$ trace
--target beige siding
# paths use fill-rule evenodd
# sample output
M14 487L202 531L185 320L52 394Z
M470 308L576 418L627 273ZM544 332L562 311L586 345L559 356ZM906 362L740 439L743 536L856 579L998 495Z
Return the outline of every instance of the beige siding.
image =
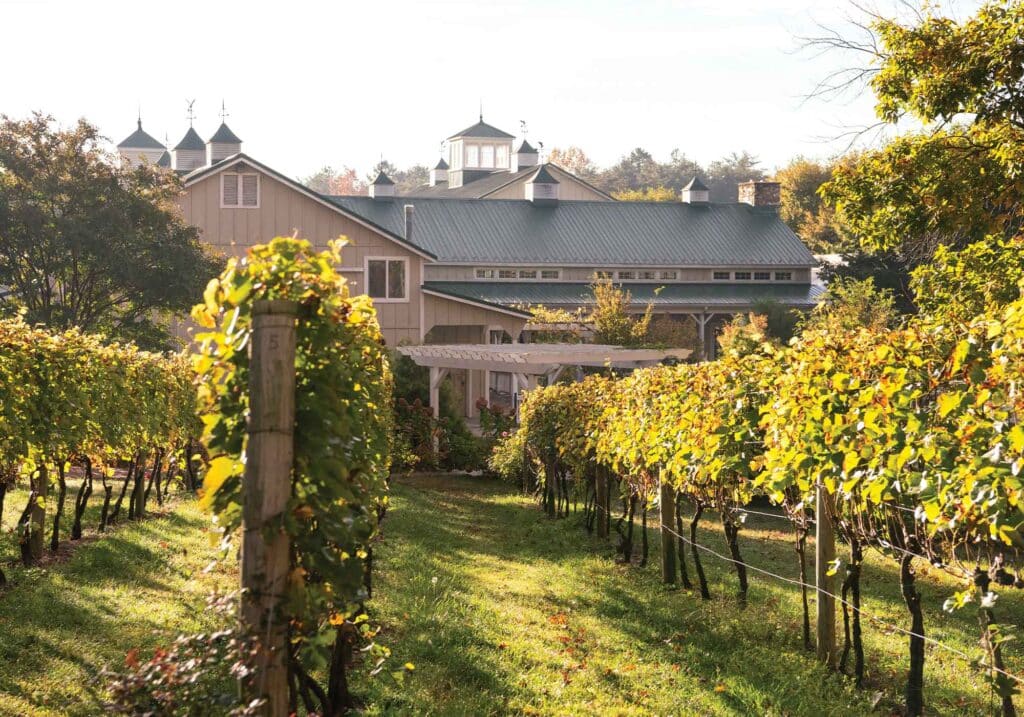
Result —
M677 280L664 280L664 283L687 282L705 283L714 281L712 272L719 270L749 269L754 270L788 270L793 272L793 281L797 283L809 283L810 271L806 269L779 269L775 267L722 267L718 269L704 268L692 268L676 269L672 267L653 266L641 267L617 267L613 269L590 267L570 267L564 268L555 266L523 264L524 268L534 269L551 268L561 268L561 282L589 282L593 280L597 270L615 271L619 268L637 271L648 270L671 270L677 272ZM499 268L499 265L460 266L452 265L429 264L425 265L425 281L475 281L475 268ZM503 281L517 282L524 281L534 281L523 279L507 280L487 279L486 282ZM552 280L536 280L545 283L559 283Z
M386 236L351 219L261 172L259 208L220 208L220 173L216 173L188 187L180 202L184 218L200 229L202 238L216 250L227 256L242 256L248 246L266 242L277 236L289 236L294 232L323 249L330 240L343 235L351 241L342 254L343 268L353 268L359 271L341 271L352 283L354 293L362 293L364 260L367 256L384 256L408 259L408 302L377 303L379 321L388 345L420 342L420 294L421 258Z
M424 295L424 324L428 330L438 326L449 327L469 326L484 329L488 327L501 327L514 337L519 335L527 319L481 307L432 295ZM479 333L473 343L487 340Z
M572 175L559 169L553 165L549 165L549 169L559 182L559 199L567 201L579 201L583 200L598 201L611 201L599 192L589 187ZM487 199L525 199L525 186L528 175L486 196Z

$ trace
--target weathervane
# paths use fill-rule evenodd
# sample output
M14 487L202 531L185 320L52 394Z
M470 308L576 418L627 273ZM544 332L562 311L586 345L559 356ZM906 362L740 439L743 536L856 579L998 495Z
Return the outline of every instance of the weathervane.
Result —
M226 123L226 117L230 115L226 112L225 103L222 98L222 106L220 114L221 120L222 118L222 123Z
M191 100L186 99L187 106L187 110L186 117L190 124L190 129L193 125L193 122L195 117L193 109L194 104L196 100L195 99Z

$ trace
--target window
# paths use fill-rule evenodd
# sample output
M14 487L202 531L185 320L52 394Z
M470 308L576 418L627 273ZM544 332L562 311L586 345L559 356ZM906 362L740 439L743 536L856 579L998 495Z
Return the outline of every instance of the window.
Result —
M619 271L617 274L619 280L633 280L635 277L635 272L631 271Z
M792 272L786 271L776 271L775 274L775 281L792 281Z
M754 280L761 281L771 280L771 273L767 271L761 271L759 272L754 272L753 276Z
M488 269L478 268L475 272L476 278L481 279L491 279L495 277L495 269Z
M387 301L401 301L406 300L406 268L407 260L402 258L395 259L387 258L366 259L367 293L371 298Z
M495 166L498 168L508 168L509 164L509 147L506 145L497 146L496 157L496 161Z
M676 280L678 277L678 273L675 271L661 271L660 276L661 280Z
M537 279L537 270L531 270L519 270L519 278L524 279Z
M727 271L714 271L713 274L713 280L730 280L730 273Z
M466 145L466 167L479 167L479 145Z
M517 271L513 269L503 269L498 271L498 278L503 279L513 279L517 278Z
M595 271L594 278L600 280L608 280L612 279L612 271Z
M494 145L485 145L481 147L481 166L485 168L494 168L495 150Z
M560 278L560 270L542 270L540 275L541 279L552 280L556 280Z
M655 280L657 277L657 272L652 270L638 272L638 278L645 280Z
M252 173L243 174L235 173L226 173L221 175L221 207L236 207L259 208L259 175Z
M747 271L738 271L734 273L734 278L737 280L751 280L751 272Z

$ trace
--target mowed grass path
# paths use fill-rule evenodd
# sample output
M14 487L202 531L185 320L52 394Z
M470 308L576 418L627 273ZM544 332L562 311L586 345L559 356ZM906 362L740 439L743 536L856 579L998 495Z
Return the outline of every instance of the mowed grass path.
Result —
M193 499L176 496L162 509L151 500L149 518L138 522L127 522L123 512L121 522L111 533L96 534L100 501L94 493L87 515L85 538L60 560L40 568L26 569L9 564L19 554L14 536L8 532L16 522L27 497L21 489L8 497L0 540L0 554L10 585L0 592L0 715L101 715L102 682L96 679L103 668L121 669L128 650L135 648L148 655L156 646L169 644L178 633L199 631L211 626L211 616L205 612L206 596L213 590L232 590L237 579L228 565L219 564L205 571L217 555L217 536L210 532L210 517L202 513ZM70 529L75 482L69 481L69 499L65 509L64 534Z
M382 542L375 549L375 592L369 610L383 626L380 640L392 648L396 660L417 666L401 687L382 679L356 678L356 688L372 706L372 714L490 715L497 714L591 715L862 715L873 711L890 715L901 702L906 665L906 638L864 621L869 685L863 690L855 690L849 680L827 672L802 647L798 589L752 573L748 607L741 610L734 599L736 580L729 565L709 556L704 561L714 599L706 603L687 591L670 589L660 583L658 537L652 529L650 562L645 569L613 563L612 546L586 534L577 516L557 521L546 518L531 501L498 482L479 478L432 477L402 479L395 482ZM990 688L968 664L929 646L926 669L926 701L928 714L992 714ZM939 609L952 584L933 572L921 576L928 635L979 656L974 608L952 618ZM741 531L741 547L748 562L789 577L798 575L787 523L763 518ZM910 623L899 595L894 564L871 557L863 575L864 609L903 627ZM1020 596L1009 590L997 606L1000 619L1019 622L1024 612ZM719 524L703 523L701 541L725 553ZM1024 663L1016 642L1009 645L1007 658L1012 669Z

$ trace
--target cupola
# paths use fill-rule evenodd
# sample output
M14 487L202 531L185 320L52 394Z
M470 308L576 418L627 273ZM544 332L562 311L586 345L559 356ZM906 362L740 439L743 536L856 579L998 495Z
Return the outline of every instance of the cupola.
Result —
M559 182L549 172L546 165L541 165L535 173L530 177L525 186L525 198L539 206L554 206L558 204L559 198Z
M207 158L207 150L205 144L197 132L190 126L183 138L173 149L173 169L180 171L190 171L205 166Z
M448 179L448 172L449 166L443 158L438 161L436 166L430 171L429 182L429 186L433 187L440 183L447 183Z
M537 150L529 144L527 140L523 139L513 153L512 159L511 172L517 172L526 168L536 166L539 160L539 154Z
M222 123L216 132L206 143L207 155L207 163L212 165L225 159L233 155L241 152L241 148L242 140L238 138L223 120Z
M376 199L392 199L395 195L395 184L382 170L370 185L368 191L370 197Z
M448 185L453 188L459 187L498 171L508 171L510 166L510 155L514 136L484 122L482 113L477 123L449 137L447 141L449 150L448 167Z
M166 151L166 147L161 143L142 129L141 116L138 120L137 130L130 135L117 145L117 149L121 158L133 165L138 165L145 161L151 164L157 164L162 156Z
M682 188L681 197L682 202L690 204L705 204L709 203L709 191L708 187L704 185L698 177L694 176L688 184Z

